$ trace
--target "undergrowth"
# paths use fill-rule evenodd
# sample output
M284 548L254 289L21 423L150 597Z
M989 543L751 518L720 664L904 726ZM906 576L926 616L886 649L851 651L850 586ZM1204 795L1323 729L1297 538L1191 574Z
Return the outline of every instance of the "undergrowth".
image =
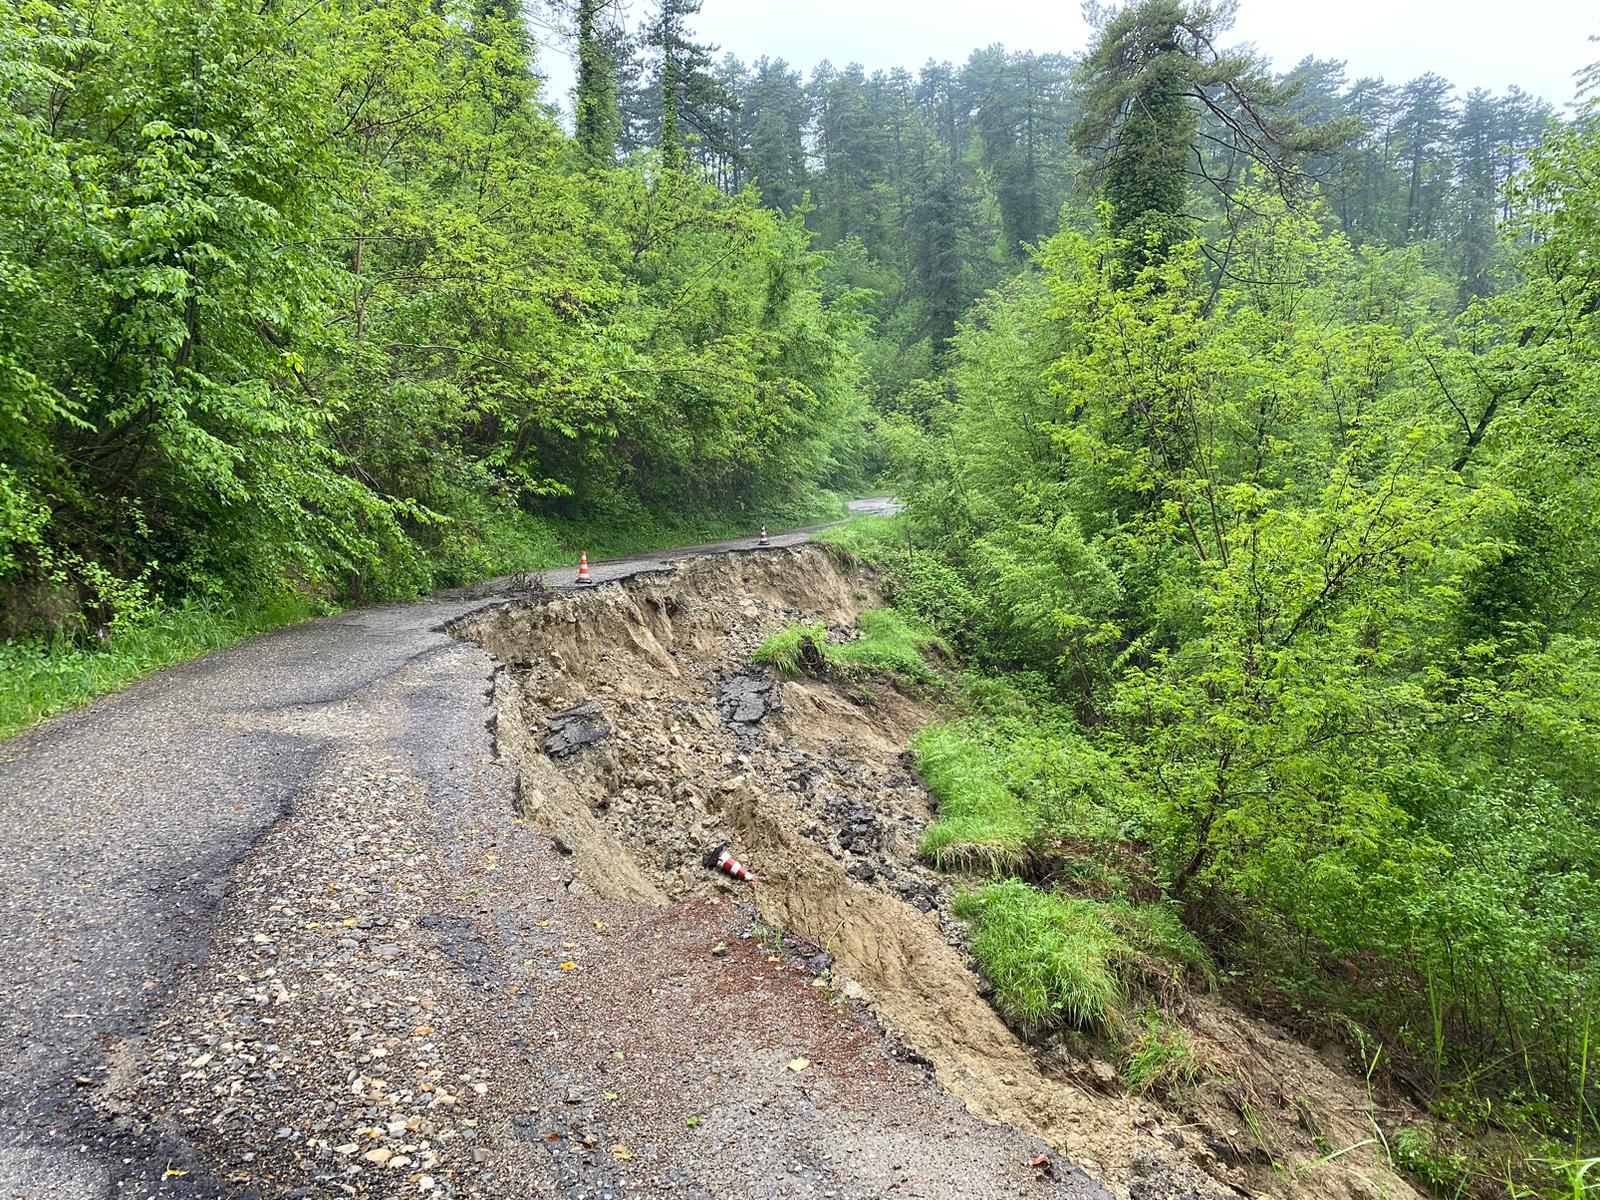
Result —
M926 831L918 852L936 867L993 874L1018 873L1027 867L1042 830L1038 814L1011 786L1002 765L996 763L992 750L954 725L933 725L918 733L912 744L923 779L939 802L939 819Z
M941 678L924 657L930 650L948 654L948 645L923 623L888 608L863 612L858 621L859 637L843 642L830 642L827 628L822 622L793 624L766 638L752 655L756 662L771 665L783 678L794 678L804 672L803 649L809 643L829 667L847 676L875 672L889 673L920 682L935 683Z
M923 729L912 742L922 776L939 803L939 819L927 830L918 852L939 869L1006 875L1067 874L1080 889L1110 894L1126 890L1126 856L1116 852L1128 840L1114 765L1082 738L1069 713L1030 694L1032 683L1025 675L1008 681L969 675L962 677L962 701L968 715Z

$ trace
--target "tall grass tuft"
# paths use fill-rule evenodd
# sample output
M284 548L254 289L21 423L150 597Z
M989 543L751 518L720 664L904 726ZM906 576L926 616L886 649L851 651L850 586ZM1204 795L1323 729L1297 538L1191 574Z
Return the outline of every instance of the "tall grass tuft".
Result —
M925 832L918 854L940 869L1000 875L1024 872L1030 859L1030 847L1038 832L1032 811L1007 784L990 747L971 739L955 726L942 725L925 728L913 741L920 773L938 801L940 819Z
M1127 995L1112 963L1132 956L1133 950L1112 929L1094 902L1046 894L1013 878L961 895L954 911L973 925L972 951L996 990L996 1003L1007 1017L1030 1034L1055 1026L1107 1032L1118 1024L1118 1012Z
M1165 1095L1197 1086L1211 1070L1210 1064L1185 1030L1165 1017L1155 1007L1149 1007L1140 1016L1137 1030L1131 1034L1125 1053L1123 1080L1130 1090L1143 1094Z
M783 679L797 678L803 672L802 647L808 639L820 652L827 642L828 630L822 622L793 624L768 637L757 647L752 656L755 662L772 666Z
M939 674L926 662L925 653L933 649L948 654L947 645L928 627L889 608L864 612L858 621L859 637L842 643L829 642L827 628L822 622L793 624L766 638L753 654L755 662L772 665L783 678L793 678L803 673L802 647L808 638L830 668L848 676L878 671L928 683L939 682Z
M972 924L972 951L996 990L996 1003L1011 1022L1031 1034L1056 1026L1119 1035L1126 1031L1124 1010L1131 994L1162 988L1187 969L1174 955L1200 954L1196 969L1209 977L1211 966L1197 946L1184 946L1163 918L1151 918L1126 901L1105 903L1043 891L1012 878L958 896L954 911Z
M885 608L862 613L858 621L860 637L825 649L829 662L847 672L866 671L886 672L925 682L934 682L938 677L925 658L926 652L935 651L949 655L949 646L926 625L893 609Z

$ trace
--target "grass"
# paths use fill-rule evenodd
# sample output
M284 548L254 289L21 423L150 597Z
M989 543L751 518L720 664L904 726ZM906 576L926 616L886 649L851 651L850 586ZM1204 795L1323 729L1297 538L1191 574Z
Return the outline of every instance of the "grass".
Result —
M1152 1006L1141 1014L1136 1032L1132 1034L1125 1050L1123 1081L1130 1090L1143 1094L1168 1095L1197 1086L1211 1071L1211 1066L1184 1029L1172 1022Z
M967 715L922 731L913 742L922 775L939 802L939 820L926 832L919 852L940 869L1032 876L1047 866L1056 875L1072 875L1090 890L1103 894L1125 889L1125 873L1140 866L1128 850L1127 807L1116 764L1086 741L1069 710L1029 693L1026 679L1001 680L970 674L960 677L961 701Z
M1150 919L1126 900L1105 902L1046 892L1013 878L964 893L956 901L955 912L972 925L972 952L996 989L995 1002L1008 1019L1030 1034L1056 1027L1124 1036L1130 1024L1125 1013L1132 994L1168 985L1197 948L1187 934L1175 939L1168 922ZM1211 969L1200 951L1204 975Z
M1034 810L1008 785L1003 762L998 762L991 748L969 737L955 725L935 725L922 730L912 743L918 759L918 770L939 803L939 820L926 831L918 853L941 870L959 869L994 874L1014 873L1026 869L1041 830Z
M0 740L7 739L49 717L119 689L151 673L332 609L307 597L291 595L267 605L192 599L173 605L158 605L149 617L121 628L104 644L64 638L0 642ZM581 549L598 559L758 533L761 519L712 515L685 517L634 514L584 523L486 517L473 526L450 530L431 551L434 587L446 587L500 575L572 564ZM772 527L830 519L845 511L839 498L828 493L766 518Z
M859 562L882 564L905 554L908 543L908 522L905 516L891 517L859 517L846 521L816 535L815 540L831 551L841 566L848 568Z
M1113 961L1130 957L1133 949L1117 935L1094 902L1045 893L1014 879L962 894L954 911L973 925L972 951L996 989L995 1002L1009 1019L1031 1033L1054 1027L1106 1031L1112 1028L1127 994Z
M84 646L65 640L52 644L36 641L0 643L0 739L8 738L50 716L85 703L99 695L114 691L148 674L313 615L311 603L295 596L271 606L253 607L192 601L176 607L162 608L137 625L117 631L104 645Z
M896 674L911 680L933 683L941 678L926 661L925 652L936 649L948 654L948 647L926 626L889 608L864 612L858 621L859 637L843 643L830 643L824 623L796 623L766 638L753 654L754 661L773 666L783 678L793 678L803 673L802 649L807 641L819 651L827 665L845 675L879 672Z
M830 663L850 673L862 671L888 672L925 682L934 682L940 677L928 664L925 653L936 650L948 655L949 647L926 625L891 608L863 612L858 620L859 638L826 649Z
M757 647L752 656L756 662L772 666L783 679L795 678L803 673L802 649L807 639L821 652L826 645L828 634L826 626L822 622L793 624L768 637Z

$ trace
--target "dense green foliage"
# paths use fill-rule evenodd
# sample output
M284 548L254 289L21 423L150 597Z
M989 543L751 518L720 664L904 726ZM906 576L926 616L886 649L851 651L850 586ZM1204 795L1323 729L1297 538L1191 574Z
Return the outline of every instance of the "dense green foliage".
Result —
M1210 50L1213 13L1157 0L1112 12L1085 64L1083 147L1108 146L1099 213L1072 212L1026 268L971 307L951 339L942 387L902 390L883 429L910 513L893 527L842 532L840 544L889 568L893 603L927 621L987 671L1027 671L1025 687L973 692L969 715L923 733L916 749L942 809L922 851L944 868L1034 880L970 900L975 953L1022 1025L1098 1010L1116 954L1091 937L1082 906L1164 896L1219 959L1230 981L1271 1013L1350 1036L1446 1115L1525 1143L1581 1151L1600 1136L1588 1049L1600 976L1600 558L1599 425L1600 106L1559 128L1532 102L1495 112L1477 95L1454 115L1445 83L1429 76L1404 89L1387 162L1370 161L1374 117L1309 65L1269 82L1252 59ZM1169 148L1204 140L1226 95L1263 157L1177 186ZM1541 1170L1466 1158L1447 1170L1444 1192ZM1176 1053L1169 1031L1146 1031L1150 1061L1129 1071L1143 1079ZM981 897L1005 897L992 919Z
M289 9L205 0L131 0L110 4L29 2L0 8L1 154L9 164L0 181L0 576L6 633L60 640L97 628L111 643L187 601L254 612L396 595L573 555L574 537L633 542L627 531L773 523L815 508L820 489L850 474L859 453L855 306L823 302L820 259L803 224L647 158L627 168L610 165L604 56L593 55L587 146L565 137L541 103L524 18L515 4L401 0Z
M1114 208L1107 232L1059 234L1032 272L988 297L957 334L956 402L899 435L917 550L905 555L909 601L996 666L1026 666L1049 676L1047 711L1075 728L1048 741L1064 764L1037 771L1033 736L995 725L924 735L924 771L948 808L929 838L933 856L1019 867L1065 836L1090 839L1083 858L1134 857L1239 973L1286 990L1307 1012L1340 1011L1399 1052L1409 1073L1470 1116L1505 1110L1568 1142L1592 1135L1593 1073L1580 1083L1600 971L1600 712L1595 703L1600 662L1600 499L1595 490L1600 304L1593 275L1600 140L1595 121L1548 140L1516 187L1525 281L1452 317L1450 289L1410 254L1351 246L1317 208L1243 192L1224 273L1189 242L1129 280ZM959 577L947 612L918 601L928 556ZM1057 811L1076 778L1099 780L1090 821Z
M1551 106L1514 87L1500 96L1477 90L1457 100L1448 81L1430 73L1396 86L1368 76L1349 81L1342 62L1310 58L1277 75L1254 54L1225 47L1228 5L1170 3L1099 7L1100 37L1084 57L985 46L963 61L870 72L844 59L821 63L806 76L781 58L721 59L679 31L672 92L687 155L712 179L733 192L753 182L768 206L802 214L833 258L826 278L831 294L858 293L876 321L862 343L872 391L883 407L918 414L938 399L950 340L966 307L1028 262L1029 249L1055 233L1063 219L1088 230L1101 192L1113 207L1113 228L1141 249L1148 232L1165 242L1236 208L1235 192L1251 172L1261 173L1277 193L1321 193L1327 219L1357 244L1416 247L1458 305L1496 291L1508 271L1496 224L1509 214L1511 182L1555 116ZM631 36L611 8L605 38L623 98L622 155L659 143L664 52L659 23L647 18ZM1218 263L1228 263L1229 243L1225 236L1206 244Z

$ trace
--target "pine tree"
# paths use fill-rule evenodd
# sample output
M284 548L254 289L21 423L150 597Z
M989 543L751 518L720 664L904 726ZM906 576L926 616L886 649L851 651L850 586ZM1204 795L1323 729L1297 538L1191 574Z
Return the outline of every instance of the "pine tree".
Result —
M788 211L801 202L807 185L807 171L805 137L810 115L808 101L799 75L781 59L771 60L764 56L757 60L740 100L749 169L766 205Z
M656 15L647 27L644 42L656 57L655 96L656 101L655 144L668 170L683 169L694 158L707 165L736 158L739 149L730 124L736 102L714 71L712 55L716 47L694 41L688 19L700 12L702 0L660 0Z
M1400 91L1397 127L1408 171L1404 227L1409 238L1432 237L1442 191L1442 165L1439 161L1442 142L1452 123L1453 114L1452 85L1439 75L1429 72L1408 82Z
M1286 112L1283 94L1254 52L1217 49L1218 38L1231 24L1231 6L1173 0L1143 0L1112 12L1090 6L1099 31L1084 64L1084 113L1075 131L1079 150L1100 154L1113 233L1127 243L1128 267L1163 260L1171 246L1192 234L1196 224L1186 205L1191 162L1224 203L1248 167L1261 172L1282 195L1298 192L1310 183L1300 164L1305 157L1325 153L1349 135L1339 122L1313 129Z

